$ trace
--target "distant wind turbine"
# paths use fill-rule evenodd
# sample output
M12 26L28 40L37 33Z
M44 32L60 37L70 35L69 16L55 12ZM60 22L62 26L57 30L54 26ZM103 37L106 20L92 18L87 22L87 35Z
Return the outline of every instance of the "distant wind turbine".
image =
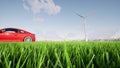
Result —
M84 16L77 13L74 13L83 19L83 24L84 28L83 26L85 35L85 40L87 43L88 39L87 36L86 32L87 34L86 29L86 20L87 16Z

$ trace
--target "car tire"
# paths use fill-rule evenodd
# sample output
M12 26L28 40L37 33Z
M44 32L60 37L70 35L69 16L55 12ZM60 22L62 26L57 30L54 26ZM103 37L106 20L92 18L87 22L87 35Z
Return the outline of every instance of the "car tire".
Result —
M31 42L32 40L33 39L29 36L26 36L23 41L26 42Z

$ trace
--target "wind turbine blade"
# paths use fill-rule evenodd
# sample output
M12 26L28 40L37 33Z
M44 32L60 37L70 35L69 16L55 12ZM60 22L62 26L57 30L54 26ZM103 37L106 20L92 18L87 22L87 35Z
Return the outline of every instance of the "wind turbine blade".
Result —
M85 17L75 12L75 14L81 17L82 18L83 18Z

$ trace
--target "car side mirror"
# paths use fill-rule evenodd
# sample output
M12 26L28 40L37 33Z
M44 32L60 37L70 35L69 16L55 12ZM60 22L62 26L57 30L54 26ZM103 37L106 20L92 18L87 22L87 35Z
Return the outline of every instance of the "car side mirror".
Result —
M20 33L26 33L24 31L20 31Z

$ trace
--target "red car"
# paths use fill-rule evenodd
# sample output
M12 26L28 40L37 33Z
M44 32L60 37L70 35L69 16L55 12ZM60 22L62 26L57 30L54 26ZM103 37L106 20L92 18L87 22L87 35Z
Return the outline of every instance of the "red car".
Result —
M3 42L30 42L35 41L35 34L33 34L27 31L21 29L15 28L2 28L4 29L0 29L0 41Z

